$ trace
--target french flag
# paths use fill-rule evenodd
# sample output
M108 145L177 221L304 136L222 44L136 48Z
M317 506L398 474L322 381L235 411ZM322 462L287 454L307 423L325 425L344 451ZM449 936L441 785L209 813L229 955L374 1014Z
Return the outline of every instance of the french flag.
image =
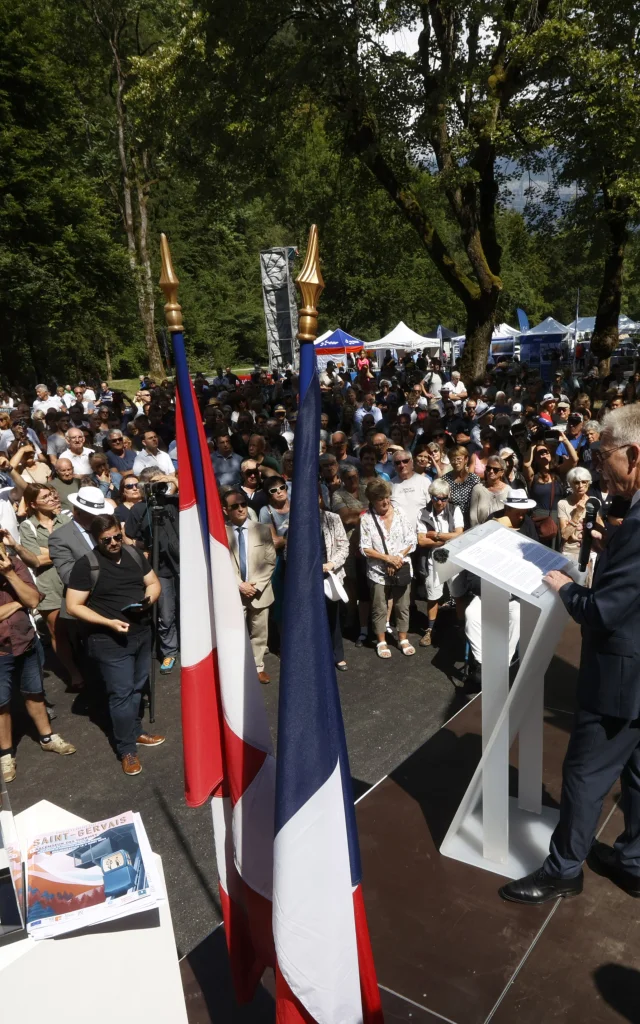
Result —
M212 796L211 801L224 924L236 996L241 1003L250 1000L266 966L275 966L271 918L272 911L275 763L264 705L227 542L225 524L196 396L188 371L183 334L175 330L173 340L177 385L176 430L180 480L179 499L180 505L181 691L186 801L189 806L199 806Z
M288 539L282 638L278 732L274 858L273 929L277 960L276 974L277 1024L298 1024L311 1021L321 1024L369 1024L383 1019L362 894L360 860L348 758L324 596L322 566L324 560L318 504L318 472L321 400L313 343L301 344L300 399L294 453L294 478Z

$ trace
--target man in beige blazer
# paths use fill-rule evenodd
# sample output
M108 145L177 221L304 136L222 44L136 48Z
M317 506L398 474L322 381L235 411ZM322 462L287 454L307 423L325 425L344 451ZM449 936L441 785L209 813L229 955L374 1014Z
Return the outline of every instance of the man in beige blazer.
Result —
M228 541L232 560L235 569L259 679L261 683L270 683L270 678L264 669L264 656L267 649L268 625L268 610L274 600L271 579L276 563L276 554L270 527L248 519L247 496L243 491L230 490L223 494L222 503L225 516Z

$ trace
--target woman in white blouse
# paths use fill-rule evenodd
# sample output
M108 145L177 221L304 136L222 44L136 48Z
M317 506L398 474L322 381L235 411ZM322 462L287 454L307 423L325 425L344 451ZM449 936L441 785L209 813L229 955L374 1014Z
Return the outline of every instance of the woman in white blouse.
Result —
M361 516L360 550L367 560L367 575L371 592L372 616L373 631L377 639L377 653L380 658L388 659L392 655L385 639L388 600L392 600L395 613L399 646L403 654L409 656L415 654L415 649L408 640L409 613L412 571L409 556L416 548L416 524L410 524L402 511L391 504L391 485L384 479L370 481L366 489L366 496L370 503L369 510ZM394 585L394 577L400 574L408 579L404 585Z
M321 512L320 517L325 558L323 564L323 573L332 572L339 582L343 583L345 576L345 565L349 552L349 542L340 516L325 509L323 498L321 492L319 498ZM325 599L334 653L334 664L339 671L346 671L347 665L345 660L340 618L340 601L333 601L328 598Z

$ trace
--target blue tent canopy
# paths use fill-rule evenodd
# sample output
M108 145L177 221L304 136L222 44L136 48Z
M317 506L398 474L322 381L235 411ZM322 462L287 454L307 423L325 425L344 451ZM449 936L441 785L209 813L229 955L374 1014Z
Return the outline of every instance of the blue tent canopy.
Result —
M316 354L329 354L332 352L352 352L361 350L363 347L363 342L341 329L337 329L327 337L321 338L316 341Z

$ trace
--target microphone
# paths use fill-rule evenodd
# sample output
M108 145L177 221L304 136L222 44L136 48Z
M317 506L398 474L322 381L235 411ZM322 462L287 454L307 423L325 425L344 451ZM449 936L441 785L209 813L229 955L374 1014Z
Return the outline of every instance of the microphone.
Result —
M443 564L448 560L449 554L448 549L445 547L441 548L438 548L433 551L433 559L437 562Z
M590 497L586 503L585 517L583 521L583 532L578 561L578 567L580 572L584 572L587 567L592 545L592 532L596 523L596 519L601 507L601 501L594 497Z

